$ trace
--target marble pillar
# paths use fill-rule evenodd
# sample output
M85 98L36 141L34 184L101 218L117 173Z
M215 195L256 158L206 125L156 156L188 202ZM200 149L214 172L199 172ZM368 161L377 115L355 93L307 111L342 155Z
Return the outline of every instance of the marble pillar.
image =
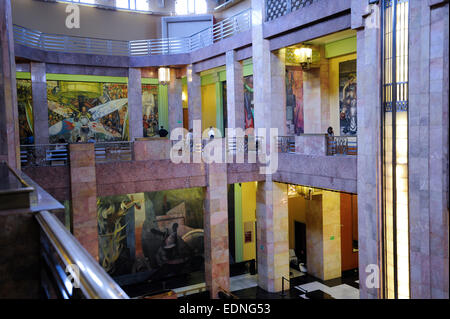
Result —
M188 109L189 125L189 129L193 129L193 120L201 120L202 116L202 111L201 88L201 79L200 74L196 73L192 64L187 66L186 74L187 78L188 98Z
M330 125L330 107L328 90L329 84L329 61L325 57L325 51L324 46L319 46L317 49L319 52L320 57L319 68L312 68L303 72L304 94L304 117L305 133L316 134L324 134ZM334 128L335 132L337 132L338 128Z
M209 290L211 298L218 298L218 292L222 289L228 291L230 287L229 284L229 252L228 231L227 174L227 165L220 163L207 164L207 178L208 184L206 190L204 217L204 225L205 273L205 280L208 291Z
M128 79L128 104L129 126L129 136L131 142L136 138L143 137L143 114L142 95L141 72L140 68L129 68Z
M176 69L170 68L170 82L168 88L168 106L169 110L168 114L169 118L169 131L170 131L176 128L183 128L183 119L182 96L182 82L180 78L177 78L177 74Z
M265 182L258 182L256 194L257 235L258 286L269 292L279 292L282 288L282 277L289 279L289 241L288 230L289 226L288 219L288 206L287 184L279 183L265 180ZM284 288L289 290L289 284L285 281Z
M16 84L16 70L14 50L11 4L9 0L0 1L0 94L0 161L6 161L12 168L20 168L20 144L18 122L17 91Z
M35 144L49 144L49 130L48 113L47 94L46 71L46 67L45 63L35 62L31 62L30 65L32 88L33 114L33 120L34 134Z
M358 207L358 227L360 299L381 298L381 259L379 247L383 239L381 235L380 224L382 205L381 160L382 156L381 139L381 104L380 93L381 69L379 51L380 53L380 7L376 5L361 4L360 0L353 0L352 5L352 28L357 30L357 51L358 55L357 62L357 78L358 94L357 98L358 112L358 148L357 171ZM378 286L366 286L366 279L372 272L366 272L366 267L370 265L378 266L380 282L377 282Z
M409 53L409 160L409 186L410 290L410 297L419 299L432 298L449 298L449 250L448 191L449 185L448 156L449 104L448 106L449 56L449 5L448 1L428 1L410 0L410 18L409 45L411 49Z
M94 143L74 143L69 145L70 157L70 172L72 215L73 234L81 244L94 258L98 260L98 236L97 213L97 199L96 176Z
M265 182L258 182L257 195L257 240L258 285L263 289L270 292L280 291L282 286L282 277L289 278L288 214L287 205L287 185L273 182L271 175L266 175ZM285 53L283 49L276 52L270 52L269 40L263 38L263 25L265 12L265 1L252 0L252 42L255 126L256 129L266 129L266 137L269 128L278 128L278 135L285 135L286 129L286 108L285 65L284 59ZM265 149L269 152L271 140L265 138ZM286 289L289 283L285 282Z
M236 59L236 51L232 50L226 52L226 69L227 101L227 106L223 106L227 108L227 128L238 128L245 129L244 93L243 72L243 64Z
M311 200L306 201L306 218L307 232L306 236L307 248L307 265L308 273L322 280L328 280L341 277L341 235L340 212L340 192L322 191L321 194L313 195Z

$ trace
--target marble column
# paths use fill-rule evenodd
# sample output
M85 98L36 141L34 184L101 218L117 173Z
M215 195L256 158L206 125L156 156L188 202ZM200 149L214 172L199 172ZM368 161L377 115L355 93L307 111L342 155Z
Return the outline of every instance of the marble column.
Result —
M13 33L11 8L11 4L9 0L0 1L0 94L0 161L6 161L12 168L20 168L20 146L18 122L17 91L16 84L16 70L14 50Z
M432 298L449 298L449 248L448 191L449 187L448 154L449 106L448 102L449 64L449 5L448 1L437 0L431 1L410 0L410 14L409 47L413 49L409 50L409 156L408 160L409 170L409 185L410 290L410 297L419 299Z
M287 185L273 182L271 175L266 175L265 182L258 182L257 195L257 227L258 245L257 249L258 261L258 285L265 290L272 292L280 291L282 286L282 277L289 278L288 214L287 209ZM265 13L265 1L252 0L252 41L255 127L257 129L265 129L267 135L269 128L278 128L278 135L286 135L286 101L284 49L274 52L270 51L269 41L263 37L263 25ZM269 152L271 142L266 136L265 147ZM286 281L285 289L289 285Z
M30 65L32 88L33 113L34 131L34 136L35 144L49 144L49 134L48 113L47 94L46 71L46 67L45 63L31 62Z
M169 118L169 129L170 131L176 128L183 128L183 119L182 96L182 82L180 78L177 78L177 74L176 69L170 68L170 82L168 88L168 106L169 110L168 114Z
M289 279L289 266L288 205L287 184L279 183L265 180L267 182L258 182L256 194L257 235L258 286L269 292L277 292L282 290L282 277ZM289 284L285 281L284 288L289 290Z
M218 298L218 293L221 289L229 291L229 257L228 234L227 171L227 164L218 163L207 164L207 178L208 184L206 190L204 217L205 278L206 285L210 293L211 298Z
M307 254L307 265L308 273L322 280L328 280L341 277L341 235L340 212L340 192L322 191L321 194L313 195L311 200L306 201L306 224L308 225L306 230Z
M245 129L244 95L243 68L242 63L237 60L236 55L236 51L232 50L226 52L226 74L227 96L227 106L223 106L227 108L227 128L240 128Z
M129 68L128 77L128 105L129 127L129 136L131 142L136 138L143 137L143 114L142 95L141 72L140 68Z
M382 206L381 196L382 192L382 184L380 178L382 174L381 165L382 152L381 143L381 101L380 97L381 69L379 51L380 53L380 6L364 4L358 0L352 0L352 28L357 30L357 50L358 54L357 63L357 78L358 94L357 98L358 110L358 148L357 171L358 207L358 228L360 299L381 298L381 289L366 285L366 278L373 272L366 272L366 266L375 265L379 268L380 281L378 286L381 287L381 259L379 246L383 239L380 230L380 222Z
M188 109L189 125L189 129L193 129L193 120L201 120L202 116L202 111L201 88L201 79L200 74L196 73L192 64L187 66L187 71L186 73L187 77L188 99Z
M70 174L72 210L72 218L73 234L81 244L94 258L98 260L98 236L97 213L97 200L96 177L94 143L74 143L69 145L70 157Z

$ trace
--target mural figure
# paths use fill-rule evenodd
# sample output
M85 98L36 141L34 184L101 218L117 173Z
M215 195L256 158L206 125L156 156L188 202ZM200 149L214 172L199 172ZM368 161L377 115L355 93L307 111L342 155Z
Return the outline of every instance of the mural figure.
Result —
M288 132L289 135L299 135L304 133L303 103L303 74L301 70L288 68L286 71L286 116Z
M142 84L142 93L143 115L143 123L144 137L149 137L156 136L158 132L159 125L158 124L158 86L154 85Z
M31 80L17 79L17 98L18 108L19 126L19 130L20 144L34 144L33 118L32 101Z
M252 128L254 128L254 111L253 90L253 75L248 76L244 77L244 100L245 122L245 129Z
M55 143L62 138L70 142L75 142L80 136L81 142L86 142L90 139L94 139L97 141L105 141L128 140L128 127L127 88L126 84L112 83L73 82L61 81L47 81L49 117L49 128L50 142Z
M339 64L340 102L340 130L341 135L357 135L357 95L356 72L356 60L352 60L350 61L346 61Z
M203 259L204 248L203 237L203 193L202 188L187 189L104 197L98 199L99 250L100 262L107 272L120 281L125 277L127 282L144 280L149 281L156 281L169 277L201 270L204 264Z

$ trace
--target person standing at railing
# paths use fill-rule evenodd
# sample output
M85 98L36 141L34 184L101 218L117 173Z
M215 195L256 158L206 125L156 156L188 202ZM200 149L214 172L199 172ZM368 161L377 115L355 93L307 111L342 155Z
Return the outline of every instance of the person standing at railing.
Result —
M328 127L326 136L327 146L327 155L334 155L336 150L335 148L334 133L332 126Z
M160 129L158 132L159 136L162 137L166 137L168 135L168 131L165 129L164 128L162 125Z

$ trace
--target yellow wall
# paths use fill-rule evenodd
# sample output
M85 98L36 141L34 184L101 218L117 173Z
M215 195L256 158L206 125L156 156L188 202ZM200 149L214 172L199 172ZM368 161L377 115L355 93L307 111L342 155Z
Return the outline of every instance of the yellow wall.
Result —
M183 100L182 101L182 107L184 108L188 108L188 96L187 85L182 85L182 98L184 94L185 99Z
M245 222L253 222L253 241L250 243L245 243L245 237L244 231L242 232L243 238L242 237L243 249L243 261L251 260L256 258L256 231L255 227L256 215L256 182L250 182L246 183L242 183L242 223L243 230Z
M207 85L201 87L202 103L202 131L209 128L211 126L216 128L216 87L215 83Z
M332 126L336 135L337 135L340 130L339 113L339 63L350 60L355 60L358 54L354 53L355 54L351 54L329 59L329 96L330 118L330 126Z

